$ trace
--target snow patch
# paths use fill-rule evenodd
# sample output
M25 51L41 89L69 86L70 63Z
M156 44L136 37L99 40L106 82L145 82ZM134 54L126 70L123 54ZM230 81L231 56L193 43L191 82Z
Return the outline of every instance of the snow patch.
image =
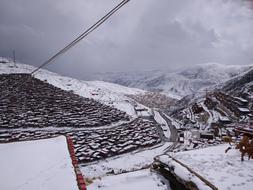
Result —
M41 140L25 142L21 142L4 144L0 144L0 150L1 154L0 159L0 189L7 190L19 189L20 190L46 190L65 189L78 190L75 173L73 168L72 163L67 146L66 138L62 136L56 138Z

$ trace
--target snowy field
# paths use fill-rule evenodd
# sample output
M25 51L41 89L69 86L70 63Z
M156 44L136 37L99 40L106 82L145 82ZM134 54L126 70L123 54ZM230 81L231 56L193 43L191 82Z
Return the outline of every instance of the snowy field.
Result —
M81 170L85 177L93 180L93 183L86 187L90 190L110 190L118 189L127 190L137 190L141 189L150 190L163 190L167 189L167 186L162 184L160 180L156 174L150 172L149 169L142 169L145 168L149 168L150 164L154 161L154 157L163 153L166 148L172 144L170 143L165 143L165 144L155 147L157 148L147 149L144 151L138 151L131 153L124 154L114 158L109 158L105 160L94 163L81 167Z
M226 153L225 154L225 150L229 145L219 145L219 146L189 151L177 153L172 156L189 167L196 172L213 184L220 190L248 190L252 189L253 185L253 160L249 160L245 159L245 161L241 163L241 156L239 150L233 149ZM181 166L181 167L176 170L182 179L189 178L190 174L188 176L186 169ZM165 156L161 156L160 159L165 163L174 165L180 167L180 165L173 161L169 158ZM209 189L205 186L200 184L202 189Z
M142 170L134 172L127 173L113 176L109 176L105 177L100 180L98 179L94 181L94 183L89 186L88 187L89 190L138 190L142 189L149 190L167 190L167 186L161 183L161 182L158 177L154 174L152 174L148 169L146 170Z
M59 189L64 190L78 190L76 178L67 146L66 138L62 136L60 137L50 139L33 141L12 143L4 144L0 144L0 150L1 154L0 159L0 190L57 190Z
M86 176L85 177L92 179L93 178L103 177L110 173L118 174L124 172L128 172L141 169L141 168L148 167L154 161L154 157L158 155L163 154L166 148L170 146L173 143L166 143L162 145L159 145L156 147L140 151L136 151L131 153L124 154L116 157L110 158L90 164L86 165L81 166L82 173Z

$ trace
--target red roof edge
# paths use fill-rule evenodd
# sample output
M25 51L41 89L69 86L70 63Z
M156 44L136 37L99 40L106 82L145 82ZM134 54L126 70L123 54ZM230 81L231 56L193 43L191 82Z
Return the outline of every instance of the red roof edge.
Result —
M72 139L68 136L66 136L68 147L69 152L71 157L73 168L74 166L75 175L76 173L76 178L79 189L80 190L87 190L85 182L84 177L81 172L80 168L79 168L77 159L75 155L74 146Z

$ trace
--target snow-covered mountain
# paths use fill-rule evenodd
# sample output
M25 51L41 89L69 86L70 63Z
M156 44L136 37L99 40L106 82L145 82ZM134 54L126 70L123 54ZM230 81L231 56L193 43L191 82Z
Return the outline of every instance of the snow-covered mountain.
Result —
M163 92L170 96L180 98L212 86L226 81L242 73L247 71L251 68L253 68L253 65L224 65L216 63L208 63L204 64L198 65L179 71L175 72L165 71L167 70L160 71L156 70L152 71L138 71L134 72L106 73L102 74L100 73L94 76L100 80L111 82L123 85L125 86L139 88L147 90L158 91Z
M236 77L228 81L224 84L222 89L228 93L230 93L236 95L242 96L246 98L252 99L253 97L253 69Z
M135 112L132 100L127 96L132 95L142 94L146 92L140 89L132 88L127 87L116 84L100 81L83 81L67 77L62 76L58 74L43 69L36 73L35 77L43 81L46 81L51 84L57 87L67 91L71 91L74 93L87 98L91 98L96 100L104 104L112 106L120 110L125 112L129 115L135 117ZM29 73L35 69L33 66L20 63L15 64L7 59L0 57L0 74L21 73ZM0 82L0 85L5 85L4 82Z
M200 127L203 129L207 129L214 123L218 123L224 126L225 124L231 125L235 123L243 123L252 122L253 116L253 69L245 71L227 81L219 84L214 87L216 88L209 88L207 93L197 93L193 95L186 96L177 102L177 106L171 109L171 115L176 118L187 123L191 123L191 126Z

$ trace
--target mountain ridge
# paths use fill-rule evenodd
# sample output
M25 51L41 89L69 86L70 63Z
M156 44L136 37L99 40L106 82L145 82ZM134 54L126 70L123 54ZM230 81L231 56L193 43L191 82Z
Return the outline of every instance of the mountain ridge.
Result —
M206 63L197 65L184 69L180 71L172 71L174 72L164 70L164 71L155 70L151 71L143 71L121 72L115 73L111 72L107 73L97 73L93 78L126 86L138 88L146 90L154 91L158 91L163 93L174 98L180 99L187 95L193 94L197 92L205 89L225 82L253 68L253 65L224 65L217 63Z

